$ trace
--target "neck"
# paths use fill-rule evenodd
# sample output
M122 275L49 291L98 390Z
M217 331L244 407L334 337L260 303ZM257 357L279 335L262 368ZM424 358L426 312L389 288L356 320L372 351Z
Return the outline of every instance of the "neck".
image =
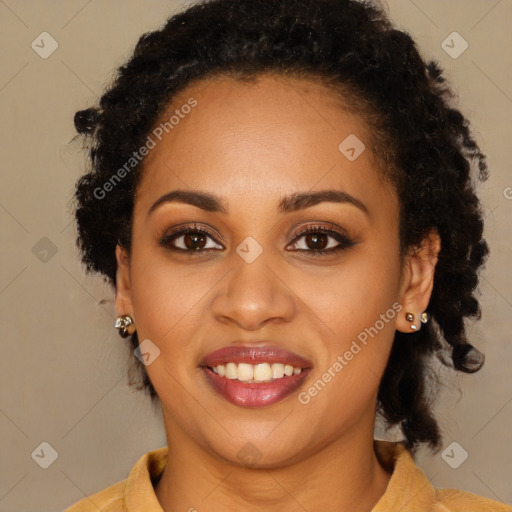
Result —
M270 468L250 468L234 464L215 457L191 440L184 432L177 429L166 429L168 436L169 455L166 468L155 489L158 500L165 512L188 511L222 512L226 510L236 510L242 512L254 512L263 510L270 512L300 510L315 510L343 512L370 512L386 489L390 476L379 463L373 447L373 422L370 428L364 429L357 425L344 435L335 439L310 456L290 465Z

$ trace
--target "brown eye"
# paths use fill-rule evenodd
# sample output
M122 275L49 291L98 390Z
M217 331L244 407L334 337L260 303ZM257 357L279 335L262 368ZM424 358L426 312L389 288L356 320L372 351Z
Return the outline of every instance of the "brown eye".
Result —
M292 246L297 250L316 256L330 254L349 248L357 244L357 242L351 239L345 234L320 226L314 226L308 228L297 235ZM301 243L297 242L301 239L305 239Z
M305 237L305 242L308 247L314 250L323 250L328 244L328 238L329 238L326 234L322 233L315 233L311 234L307 234Z
M201 233L193 233L189 234L183 235L184 245L189 249L197 250L199 249L203 249L206 241L206 236Z
M164 236L160 241L160 245L168 249L178 252L203 252L224 248L215 242L211 234L207 231L201 228L182 228ZM210 242L214 242L212 247ZM209 242L211 246L207 246Z

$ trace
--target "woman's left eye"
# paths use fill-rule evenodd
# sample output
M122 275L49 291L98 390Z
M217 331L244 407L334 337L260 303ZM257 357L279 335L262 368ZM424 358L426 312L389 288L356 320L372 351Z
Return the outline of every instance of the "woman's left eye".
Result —
M351 239L346 235L320 226L316 227L311 227L298 234L295 240L304 239L302 247L298 247L296 246L301 245L296 242L293 244L297 250L308 252L310 252L315 256L325 254L334 253L356 245L356 242ZM328 241L330 237L331 242Z

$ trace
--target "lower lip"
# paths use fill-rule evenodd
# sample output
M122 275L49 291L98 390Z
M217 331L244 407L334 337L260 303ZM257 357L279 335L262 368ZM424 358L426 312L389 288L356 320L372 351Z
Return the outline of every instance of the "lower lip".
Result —
M236 379L230 379L220 376L207 367L202 367L208 381L217 392L230 402L237 406L257 408L273 404L283 399L288 396L300 387L311 370L308 368L302 370L300 374L290 376L277 379L271 382L253 383L242 382Z

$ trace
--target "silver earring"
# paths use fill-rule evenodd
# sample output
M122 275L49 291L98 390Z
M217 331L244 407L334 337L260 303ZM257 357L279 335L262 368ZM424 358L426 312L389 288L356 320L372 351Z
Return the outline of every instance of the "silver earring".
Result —
M411 323L410 328L413 330L418 330L418 327L414 324L415 316L413 313L407 312L406 313L405 317L407 321Z
M114 326L118 331L119 335L124 338L128 337L131 333L129 331L130 327L134 326L134 322L133 318L129 315L120 315L116 320Z

